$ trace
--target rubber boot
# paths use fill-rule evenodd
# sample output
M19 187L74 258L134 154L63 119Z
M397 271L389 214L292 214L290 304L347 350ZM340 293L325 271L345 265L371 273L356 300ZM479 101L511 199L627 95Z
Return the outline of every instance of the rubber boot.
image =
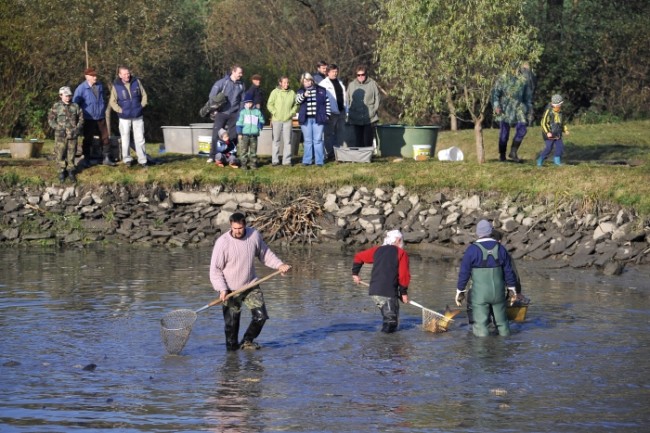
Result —
M472 330L474 335L478 337L485 337L489 335L489 330L488 326L489 320L489 312L490 312L488 304L474 304L473 307L473 312L474 322L472 326Z
M507 142L503 142L499 141L498 145L499 155L499 161L504 162L508 160L506 158Z
M521 144L521 141L517 141L513 140L510 153L509 154L510 159L514 161L515 162L520 163L522 162L517 153L519 148Z
M72 170L68 170L68 177L72 183L76 183L77 181L75 174L75 172L73 168Z
M539 167L541 167L543 165L543 161L542 157L538 157L536 161L536 165Z
M241 346L243 348L253 348L257 349L260 347L253 342L254 339L259 336L266 321L269 318L264 304L261 308L255 308L251 310L252 319L244 335L243 340Z
M559 156L555 156L553 160L554 164L557 166L563 165L561 163L561 157Z
M387 302L382 305L381 310L383 321L382 327L381 331L385 333L392 333L396 331L398 326L399 306L397 298L390 298Z
M491 307L491 311L495 326L497 331L500 336L507 336L511 335L511 333L507 316L505 303L501 303L497 304L493 304Z
M240 320L240 312L235 312L231 307L223 306L223 313L225 326L226 348L229 351L235 351L239 349L238 336L239 332Z
M66 176L66 171L63 170L59 172L58 177L59 180L62 184L65 180Z

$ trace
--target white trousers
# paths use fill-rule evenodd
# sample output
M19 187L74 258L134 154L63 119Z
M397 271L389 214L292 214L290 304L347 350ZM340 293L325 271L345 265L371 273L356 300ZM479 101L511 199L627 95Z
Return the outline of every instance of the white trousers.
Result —
M147 160L144 135L144 124L143 117L132 119L127 119L119 118L119 127L121 138L122 158L124 163L129 163L133 160L130 155L130 133L133 128L134 144L139 164L146 164Z

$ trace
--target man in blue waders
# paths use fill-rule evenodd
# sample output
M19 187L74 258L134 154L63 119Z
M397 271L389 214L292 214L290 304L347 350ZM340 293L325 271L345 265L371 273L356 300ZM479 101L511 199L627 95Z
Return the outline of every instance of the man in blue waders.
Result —
M481 220L477 225L476 232L478 239L467 248L461 262L457 286L456 305L461 306L466 293L466 284L472 279L471 296L468 301L471 305L474 321L472 332L477 336L489 336L488 328L490 309L492 308L499 336L510 336L510 330L506 312L506 305L507 301L506 288L510 297L516 297L516 289L517 277L512 264L512 260L506 249L496 240L492 236L493 226L486 220Z

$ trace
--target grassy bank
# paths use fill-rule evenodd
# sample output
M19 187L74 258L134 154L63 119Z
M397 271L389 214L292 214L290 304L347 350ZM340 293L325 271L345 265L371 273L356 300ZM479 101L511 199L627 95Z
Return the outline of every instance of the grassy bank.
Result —
M135 184L186 185L197 186L217 184L240 188L266 187L279 191L295 191L303 189L323 189L347 184L371 186L392 186L403 185L416 191L464 190L470 192L495 192L513 195L524 195L532 199L546 200L550 198L575 199L589 205L605 202L611 202L634 208L643 215L650 215L650 121L637 121L617 124L581 125L570 126L571 134L566 138L565 165L557 167L548 164L541 169L534 165L534 159L543 146L540 127L531 127L518 155L527 161L522 164L497 162L497 129L485 129L484 134L488 162L481 165L477 164L473 130L456 132L444 131L438 135L437 150L456 145L465 153L465 162L453 162L398 160L394 158L377 158L370 164L332 163L322 168L297 166L289 168L270 167L269 157L261 159L265 166L250 172L206 165L205 159L186 155L158 154L158 143L148 144L149 153L163 163L145 170L120 166L114 168L98 166L85 170L77 176L80 182L88 184ZM4 156L0 160L0 185L8 187L18 184L47 185L55 182L56 174L54 163L44 158L19 161ZM51 154L53 141L46 141L44 149L45 156ZM9 147L10 139L0 140L0 149Z

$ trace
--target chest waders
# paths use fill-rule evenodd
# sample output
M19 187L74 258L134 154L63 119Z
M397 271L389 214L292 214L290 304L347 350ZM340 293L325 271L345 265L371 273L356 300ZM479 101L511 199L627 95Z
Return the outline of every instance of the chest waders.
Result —
M472 276L472 295L471 300L474 320L473 329L474 336L489 336L488 324L490 309L490 305L492 308L498 332L500 336L506 336L510 335L509 323L506 314L506 308L505 283L502 265L498 257L498 243L492 250L488 250L478 242L473 244L481 249L482 253L482 266L487 265L487 260L489 256L493 257L496 263L496 267L491 267L473 268L471 272Z

